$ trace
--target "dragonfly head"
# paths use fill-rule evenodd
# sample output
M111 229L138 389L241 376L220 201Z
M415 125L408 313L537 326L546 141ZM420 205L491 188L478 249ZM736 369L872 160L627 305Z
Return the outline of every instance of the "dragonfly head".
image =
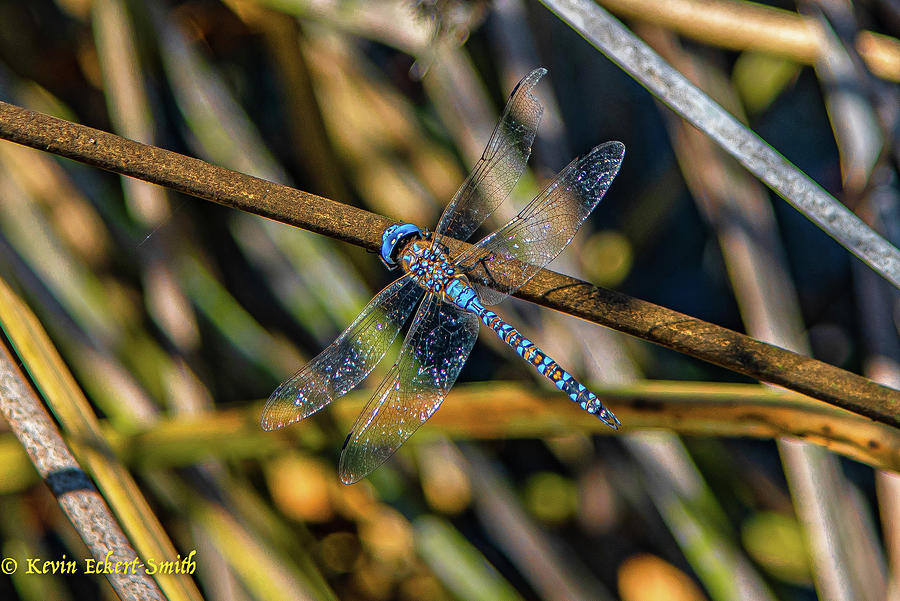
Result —
M389 269L394 269L398 266L396 254L404 247L406 243L415 238L422 238L422 231L415 225L407 223L408 224L395 224L386 228L382 236L382 244L380 253L380 257L385 266Z

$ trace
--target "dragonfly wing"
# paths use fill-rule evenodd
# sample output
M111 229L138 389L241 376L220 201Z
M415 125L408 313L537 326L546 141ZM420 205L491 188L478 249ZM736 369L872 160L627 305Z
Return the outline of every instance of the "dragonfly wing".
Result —
M411 275L405 275L388 286L372 299L352 324L328 347L275 390L268 400L262 414L261 425L264 430L274 430L296 422L314 413L359 384L380 361L424 293Z
M484 305L494 305L522 286L561 252L571 241L583 223L605 194L619 170L624 156L625 146L620 142L608 142L594 148L589 154L572 162L512 220L480 241L457 258L456 262L479 289L479 297Z
M479 327L479 317L441 301L435 295L429 295L421 307L406 338L398 360L380 384L371 400L358 418L345 443L340 462L341 480L349 484L362 479L387 460L438 408L455 381L475 342Z
M531 152L531 148L544 108L530 92L547 71L543 68L537 68L524 77L512 92L502 115L494 130L481 158L443 213L435 231L438 240L442 235L466 241L508 196L524 170Z

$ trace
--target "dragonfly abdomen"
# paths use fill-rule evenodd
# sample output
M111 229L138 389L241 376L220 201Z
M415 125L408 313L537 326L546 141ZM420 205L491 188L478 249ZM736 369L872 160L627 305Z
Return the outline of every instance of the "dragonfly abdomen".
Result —
M477 298L468 299L464 308L478 315L482 322L496 334L501 340L514 349L517 354L529 363L542 375L546 377L560 390L566 393L569 398L587 412L595 415L612 428L617 429L620 423L613 413L607 409L597 397L536 345L495 313L483 307Z

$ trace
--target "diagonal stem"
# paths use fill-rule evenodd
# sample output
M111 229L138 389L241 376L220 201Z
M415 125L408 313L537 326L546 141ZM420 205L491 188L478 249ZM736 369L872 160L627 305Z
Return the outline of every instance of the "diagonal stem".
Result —
M793 164L689 81L647 45L601 7L589 0L541 0L545 5L593 45L649 90L653 95L716 142L752 173L830 236L896 286L900 288L900 251L888 242Z
M163 594L155 580L148 575L138 560L138 555L104 498L94 486L89 476L84 472L50 416L28 384L10 352L5 346L0 345L0 413L24 448L36 469L83 540L97 566L102 569L106 560L110 565L136 563L132 570L115 570L97 573L105 573L112 587L122 601L164 600ZM11 558L6 558L4 568L8 566Z
M542 270L515 295L520 298L621 331L759 380L776 384L895 427L900 427L900 392L836 367L750 338L742 334L615 291L607 290L549 270ZM165 186L188 194L375 250L380 247L381 232L394 221L378 215L285 186L215 166L200 160L36 112L0 101L0 138L56 154L100 168ZM470 245L450 240L451 252L458 253Z

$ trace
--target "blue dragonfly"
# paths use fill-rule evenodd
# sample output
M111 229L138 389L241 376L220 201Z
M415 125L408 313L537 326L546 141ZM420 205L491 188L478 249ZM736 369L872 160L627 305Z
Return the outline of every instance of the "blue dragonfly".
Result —
M525 284L566 247L609 188L624 158L624 144L615 141L602 144L571 163L513 219L455 257L449 256L447 238L467 240L510 193L525 168L543 109L531 91L547 70L539 67L531 72L515 88L481 158L442 215L433 234L409 223L392 225L383 232L380 257L387 269L401 268L404 275L382 290L362 311L355 321L328 347L273 392L265 406L260 423L265 430L279 429L309 416L357 386L381 360L412 313L419 306L396 361L377 388L344 443L340 464L340 478L347 484L359 481L381 465L437 410L456 379L475 342L481 322L585 410L616 430L620 423L599 399L522 334L488 309Z

